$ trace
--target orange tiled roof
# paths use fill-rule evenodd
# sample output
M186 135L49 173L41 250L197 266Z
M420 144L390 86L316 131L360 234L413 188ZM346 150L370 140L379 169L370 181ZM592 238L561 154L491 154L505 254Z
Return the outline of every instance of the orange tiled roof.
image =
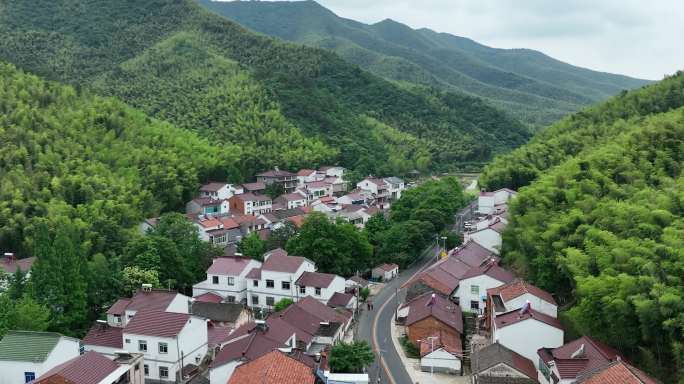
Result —
M277 350L275 350L264 355L252 361L239 366L235 370L227 384L260 384L267 383L290 384L314 384L315 378L312 369L303 363L292 358Z

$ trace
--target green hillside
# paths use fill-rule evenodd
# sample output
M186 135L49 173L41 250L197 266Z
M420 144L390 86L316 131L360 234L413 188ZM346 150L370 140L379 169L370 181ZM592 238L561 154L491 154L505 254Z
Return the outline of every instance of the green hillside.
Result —
M463 163L488 161L494 154L505 152L525 142L530 136L529 130L519 122L476 98L430 88L390 83L346 62L330 51L283 43L251 32L202 8L191 0L101 1L86 2L34 0L20 2L0 0L0 57L28 71L106 96L115 96L153 116L198 133L217 144L235 144L241 148L240 167L244 178L273 165L290 168L336 162L364 173L403 173L411 170L448 169Z
M603 104L569 117L538 136L534 141L508 156L503 156L488 168L484 181L491 187L529 185L523 188L511 206L511 220L504 235L502 254L507 263L536 284L557 294L566 307L562 316L571 333L588 334L617 347L642 368L658 376L666 383L684 383L684 195L684 72L651 86L616 97Z
M226 1L198 0L204 7L259 32L292 41L333 50L347 60L388 79L411 82L453 90L483 97L534 127L540 127L550 124L566 114L625 90L645 85L647 81L589 70L564 63L532 50L518 49L494 49L465 38L424 29L415 30L389 19L370 25L339 17L314 1L277 2L265 1Z
M102 253L109 255L120 254L130 234L144 218L156 215L163 210L179 209L194 195L200 182L208 178L237 177L240 148L232 146L215 146L193 133L150 118L117 100L97 97L25 74L8 64L0 63L0 143L0 249L12 250L20 253L30 247L25 241L33 230L35 220L40 217L66 217L80 225L91 254Z

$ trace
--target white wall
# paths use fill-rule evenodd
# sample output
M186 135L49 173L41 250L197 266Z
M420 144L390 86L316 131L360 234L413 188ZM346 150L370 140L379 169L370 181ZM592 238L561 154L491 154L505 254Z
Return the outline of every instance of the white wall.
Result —
M189 302L191 298L185 295L178 293L175 297L167 307L165 311L168 312L180 313L189 314Z
M477 312L471 309L470 301L478 301L480 310L476 313L483 313L485 303L482 299L482 296L486 296L487 289L498 287L505 283L486 275L478 276L466 279L460 281L458 286L454 294L454 297L458 297L460 306L463 312ZM478 286L480 291L476 294L473 294L471 290L472 286Z
M379 193L378 192L378 189L376 184L371 182L367 180L363 180L357 183L357 187L363 190L369 191L375 194Z
M426 371L429 371L431 366L435 367L435 372L440 368L444 369L448 369L454 371L460 371L461 367L461 360L453 355L440 348L431 353L428 354L421 359L421 368Z
M466 233L464 237L464 243L469 240L473 240L485 248L494 253L498 254L502 244L502 239L500 234L492 229L487 229L479 231L470 233Z
M48 356L44 362L38 363L19 361L6 361L0 360L0 384L25 384L24 372L34 372L37 379L46 372L58 365L79 356L79 341L76 339L62 337Z
M541 348L555 348L563 345L563 340L564 332L559 329L531 318L499 329L495 328L493 334L493 342L497 341L501 344L529 359L534 362L538 361L537 350Z
M295 283L304 271L315 272L315 265L305 260L295 273L290 273L271 271L262 269L258 287L254 287L252 278L247 280L247 299L248 306L269 309L273 307L266 305L266 297L274 297L274 306L281 298L290 298L296 301L300 295L297 290L298 288ZM282 281L290 281L290 290L282 290ZM266 280L274 280L274 288L266 288ZM259 301L258 305L253 305L252 298L253 294L259 296Z
M532 309L553 317L557 319L557 306L529 293L525 293L525 294L504 303L506 307L507 311L515 310L522 308L526 301L529 300L531 304Z
M94 351L102 354L109 358L114 359L115 357L115 352L121 350L121 348L115 348L96 345L90 345L84 344L84 350L87 351Z
M495 197L491 195L480 195L478 198L478 212L482 214L488 214L493 213L494 209L495 201Z
M299 285L297 288L298 290L298 298L302 298L308 296L315 298L325 304L329 301L333 294L336 292L345 293L345 279L339 276L335 276L335 277L331 283L327 288L321 288L321 294L316 296L315 291L315 287L305 287L305 293L301 293Z
M233 373L236 367L242 363L236 360L237 361L232 361L215 368L210 368L210 384L226 384Z
M498 377L526 378L528 377L521 372L503 363L499 363L481 372L479 376Z
M208 292L212 292L219 295L224 298L231 296L235 297L235 302L238 303L243 299L247 297L247 289L248 283L251 284L252 279L246 279L245 277L253 268L257 268L261 266L260 262L256 260L250 260L247 266L243 269L239 275L213 275L207 274L207 279L193 286L193 296L197 296ZM228 285L228 278L229 276L234 278L234 285L232 286ZM213 284L213 276L218 276L219 280L218 284Z

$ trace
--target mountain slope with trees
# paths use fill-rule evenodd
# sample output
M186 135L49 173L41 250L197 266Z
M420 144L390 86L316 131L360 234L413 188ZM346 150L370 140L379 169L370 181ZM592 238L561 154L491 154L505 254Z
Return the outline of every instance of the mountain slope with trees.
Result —
M370 25L339 17L314 1L230 1L198 0L204 7L259 32L311 46L330 49L349 61L378 75L394 80L415 83L463 92L485 98L532 126L544 127L564 115L627 89L643 86L647 81L580 68L556 60L536 51L523 49L496 49L479 44L469 39L425 29L414 30L405 25L389 19Z
M527 184L510 206L511 220L504 234L502 255L510 265L533 282L554 293L565 303L562 317L572 332L590 335L619 348L628 357L667 383L684 382L684 216L684 73L680 73L657 84L613 98L607 102L567 118L540 135L531 143L493 163L484 177L489 186L518 186Z
M115 96L150 115L197 132L218 144L234 144L242 148L241 169L244 178L271 166L290 168L336 162L364 173L403 173L411 170L448 169L465 162L482 162L522 144L530 137L529 130L521 123L477 98L421 86L393 84L346 62L330 51L289 44L256 34L204 9L191 0L105 1L78 3L67 1L30 0L20 2L0 1L0 57L34 73L108 96Z

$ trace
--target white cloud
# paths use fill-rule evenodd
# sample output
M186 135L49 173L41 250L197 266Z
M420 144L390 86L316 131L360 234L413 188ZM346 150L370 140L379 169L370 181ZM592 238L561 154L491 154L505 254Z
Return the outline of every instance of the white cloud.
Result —
M597 70L659 80L662 76L684 68L684 51L681 40L684 35L684 1L668 0L647 1L639 0L523 0L519 1L497 0L318 0L321 4L331 9L340 16L368 23L373 23L388 18L404 23L414 28L426 28L471 38L481 43L500 48L528 48L538 50L558 59L572 64Z

